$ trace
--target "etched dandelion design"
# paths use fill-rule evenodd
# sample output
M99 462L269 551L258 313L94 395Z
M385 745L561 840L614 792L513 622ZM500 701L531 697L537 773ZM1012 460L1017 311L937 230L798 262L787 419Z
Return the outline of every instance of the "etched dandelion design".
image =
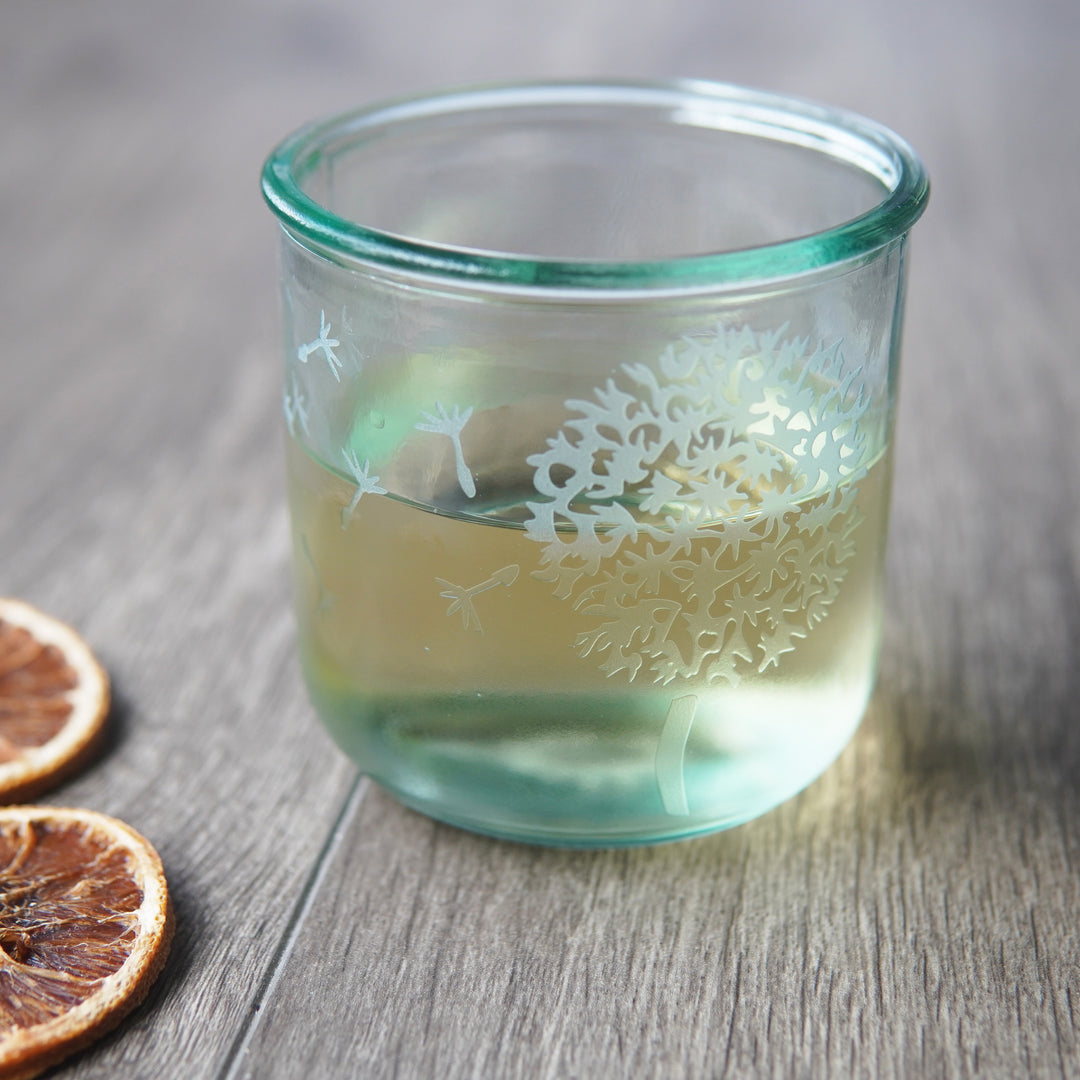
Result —
M378 476L369 475L370 463L367 459L361 466L355 451L346 448L341 452L348 469L356 483L356 488L348 505L341 510L341 526L343 530L347 528L360 501L365 494L386 494L388 490L380 485Z
M471 406L462 411L455 405L448 411L441 402L436 402L437 414L423 413L424 420L414 425L417 430L445 435L450 438L453 447L457 477L463 492L469 499L475 497L476 491L474 480L465 460L460 435L474 412Z
M343 367L343 363L336 354L334 350L341 345L340 340L330 337L331 325L326 321L324 309L320 314L320 323L319 336L311 342L300 345L297 350L297 359L300 363L307 364L309 358L312 353L321 351L336 381L341 382L340 371Z
M308 406L307 398L293 373L290 377L289 385L283 392L283 410L290 436L297 437L297 429L301 430L305 436L310 436Z
M514 563L501 568L488 578L474 586L460 586L442 578L435 578L436 582L445 589L439 595L451 601L447 611L448 616L461 612L463 628L483 634L483 628L473 602L475 596L501 585L509 587L516 581L520 568Z
M869 404L856 370L847 369L837 347L809 349L807 340L783 339L783 331L720 330L706 339L686 339L665 349L656 366L626 363L590 399L566 402L574 414L543 451L528 458L539 499L528 504L527 536L543 546L536 578L553 583L556 595L597 621L573 643L580 656L596 656L607 676L648 677L660 685L686 679L735 685L749 671L767 672L826 616L847 572L860 515L855 503L858 480L867 468L867 438L858 425Z

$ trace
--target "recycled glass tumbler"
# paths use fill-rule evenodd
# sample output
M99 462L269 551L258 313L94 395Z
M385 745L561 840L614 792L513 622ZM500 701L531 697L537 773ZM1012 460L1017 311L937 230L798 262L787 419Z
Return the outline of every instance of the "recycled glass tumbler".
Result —
M333 737L358 766L410 807L465 828L524 841L602 847L683 838L748 821L803 788L829 765L854 733L875 682L907 234L923 210L929 189L922 165L904 141L872 121L830 108L724 84L692 83L550 83L472 88L363 109L304 128L276 148L263 169L263 192L279 221L284 325L283 403L300 656L313 703Z

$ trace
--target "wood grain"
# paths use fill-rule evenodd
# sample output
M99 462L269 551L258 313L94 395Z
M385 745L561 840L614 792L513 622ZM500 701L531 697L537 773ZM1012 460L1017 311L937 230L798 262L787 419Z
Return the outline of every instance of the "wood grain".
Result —
M102 809L131 821L159 845L178 904L176 952L150 1001L121 1031L56 1073L74 1077L1049 1076L1080 1074L1080 798L1080 587L1080 376L1076 101L1080 98L1080 9L1064 0L722 5L702 0L555 0L550 5L402 0L392 5L240 0L162 5L48 0L0 9L0 591L24 597L79 625L114 675L118 699L108 751L53 801ZM540 850L478 838L423 820L354 776L313 722L292 656L276 394L278 354L273 226L256 193L261 156L280 135L310 117L372 98L478 79L582 73L709 76L786 90L861 110L898 128L926 157L935 188L914 239L890 558L890 610L880 684L861 732L833 768L804 794L753 824L707 839L649 850L585 853Z

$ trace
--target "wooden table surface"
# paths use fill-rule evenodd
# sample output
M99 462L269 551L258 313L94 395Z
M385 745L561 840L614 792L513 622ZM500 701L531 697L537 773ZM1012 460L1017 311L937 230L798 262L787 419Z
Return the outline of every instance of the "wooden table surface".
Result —
M1080 451L1069 431L1080 426L1080 198L1080 7L1072 0L948 0L719 3L714 0L398 0L386 4L283 0L8 0L0 15L0 593L24 597L80 627L113 675L117 697L107 751L51 801L112 812L149 834L164 858L179 917L174 954L148 1002L117 1034L57 1071L63 1078L1080 1076L1080 668ZM538 849L471 836L405 811L344 761L315 722L294 660L281 459L275 229L256 185L263 155L278 137L311 117L377 98L470 80L579 74L698 75L793 92L865 112L901 131L926 158L935 190L915 234L905 342L886 636L880 683L860 732L838 762L803 794L754 823L706 839L655 848L592 853Z

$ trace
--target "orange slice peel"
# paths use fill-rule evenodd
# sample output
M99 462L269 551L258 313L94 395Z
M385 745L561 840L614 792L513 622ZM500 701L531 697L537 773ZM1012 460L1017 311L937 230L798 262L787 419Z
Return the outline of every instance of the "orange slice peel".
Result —
M103 731L110 700L109 679L82 638L72 628L19 600L0 598L0 802L23 802L32 799L81 767L95 750Z
M162 862L153 848L137 831L111 817L88 810L19 806L0 809L0 1080L27 1080L109 1031L144 998L166 959L174 926Z

